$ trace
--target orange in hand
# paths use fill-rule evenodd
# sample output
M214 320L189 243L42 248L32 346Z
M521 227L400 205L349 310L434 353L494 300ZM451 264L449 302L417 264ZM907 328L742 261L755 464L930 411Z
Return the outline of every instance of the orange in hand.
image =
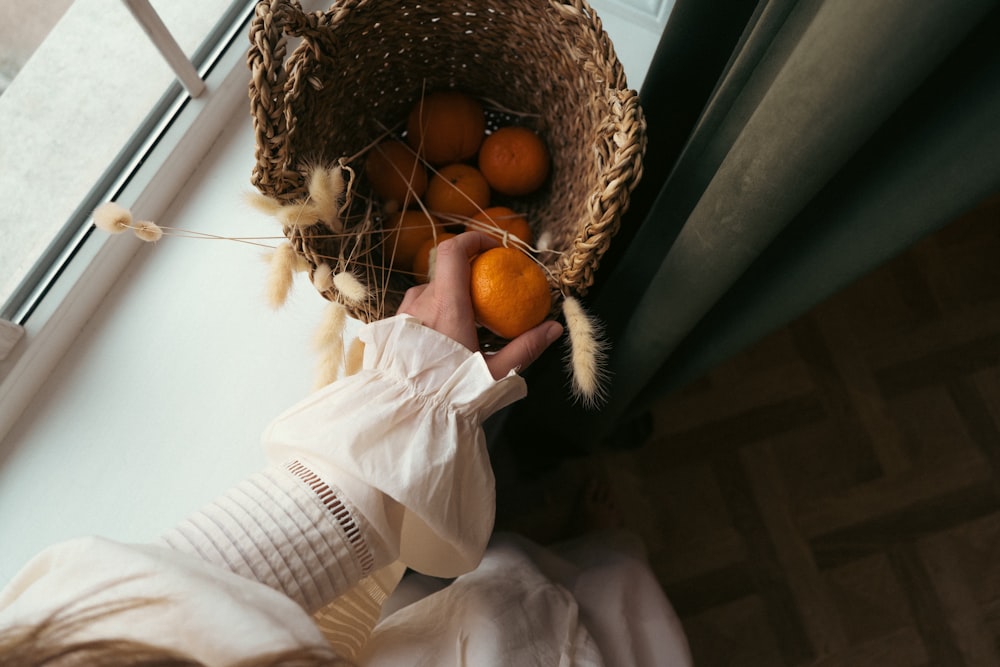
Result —
M430 211L445 218L450 217L468 218L479 212L490 203L490 189L486 180L478 170L466 164L458 163L444 166L431 178L427 189L425 202Z
M534 240L532 231L529 224L525 218L508 207L500 206L495 206L486 209L472 216L471 222L466 223L466 231L480 231L502 238L504 232L517 237L530 246Z
M479 168L494 191L511 196L520 196L529 194L540 188L548 177L551 162L548 149L540 137L530 129L517 126L509 126L498 129L487 137L483 142L479 152L478 161Z
M385 201L396 201L402 208L407 203L423 196L427 188L428 180L426 168L415 153L402 142L390 140L379 143L368 152L365 163L365 172L376 194Z
M511 339L542 323L551 311L551 296L545 272L533 259L519 249L511 247L497 247L483 252L474 258L471 265L471 294L474 313L478 323L504 338Z
M476 98L458 91L437 91L426 95L414 105L407 119L407 142L424 157L427 162L436 165L462 161L474 156L479 149L485 134L485 115L482 105Z
M425 241L443 233L443 228L440 221L420 210L408 209L393 214L385 222L383 232L383 255L389 258L393 268L403 271L412 271L414 259Z
M436 248L441 242L456 235L452 233L445 232L437 235L436 238L432 238L425 241L417 252L413 262L413 271L415 279L419 282L428 282L432 277L434 262L432 253L436 254Z

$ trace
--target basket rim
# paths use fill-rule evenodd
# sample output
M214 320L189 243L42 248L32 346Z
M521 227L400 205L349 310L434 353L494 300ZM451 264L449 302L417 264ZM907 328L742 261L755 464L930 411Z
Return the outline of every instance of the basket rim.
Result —
M248 66L252 73L249 92L255 132L256 162L251 177L251 184L264 195L290 200L301 194L303 177L301 159L291 144L300 128L294 110L300 96L310 94L312 86L303 73L310 71L302 64L317 56L315 36L337 28L345 19L346 13L371 5L373 0L346 0L334 4L327 10L306 14L297 0L259 0L251 28L251 48L248 54ZM597 266L618 228L632 191L641 177L646 142L645 123L637 92L626 87L624 71L596 13L585 0L548 0L548 3L529 3L537 7L544 5L555 11L572 15L575 20L586 19L587 25L599 35L606 68L605 83L615 84L591 91L595 102L603 101L601 134L595 137L594 150L601 154L600 187L588 192L585 206L588 219L577 223L578 231L558 264L556 288L560 294L584 295L592 283ZM287 53L288 37L303 39L291 54ZM585 60L580 67L598 67ZM285 229L285 236L292 236L291 230Z

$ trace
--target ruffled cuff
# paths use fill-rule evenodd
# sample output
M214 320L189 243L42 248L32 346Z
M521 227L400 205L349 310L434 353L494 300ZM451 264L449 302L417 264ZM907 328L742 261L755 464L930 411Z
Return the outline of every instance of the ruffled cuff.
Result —
M451 577L473 569L481 559L492 530L495 510L494 480L481 423L492 414L526 394L524 380L513 373L498 381L494 380L482 355L421 324L414 318L402 315L365 325L358 334L366 346L362 370L321 390L278 417L264 432L264 448L275 463L297 458L330 484L341 489L379 534L388 550L398 546L398 558L414 569L434 576ZM375 494L350 493L361 484L379 491Z

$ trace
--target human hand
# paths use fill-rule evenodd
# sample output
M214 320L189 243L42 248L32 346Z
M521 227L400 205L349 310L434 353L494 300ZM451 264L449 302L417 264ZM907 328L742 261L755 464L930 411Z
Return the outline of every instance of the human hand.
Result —
M442 242L437 248L435 275L429 284L414 287L407 291L398 311L416 317L425 325L453 339L473 351L478 351L478 340L470 293L470 276L469 259L481 252L500 244L495 238L479 232L467 232ZM554 321L547 321L512 340L495 354L484 356L494 379L500 379L513 370L521 370L537 359L551 343L558 339L562 332L562 325Z

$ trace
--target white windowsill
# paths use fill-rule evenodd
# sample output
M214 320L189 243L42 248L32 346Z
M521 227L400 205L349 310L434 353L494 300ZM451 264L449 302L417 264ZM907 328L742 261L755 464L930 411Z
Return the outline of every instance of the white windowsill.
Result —
M39 387L142 243L129 234L111 237L95 232L80 249L25 325L23 338L0 363L0 441L31 400ZM120 195L117 201L141 218L156 220L168 207L174 195L190 176L224 126L246 100L246 82L245 47L242 41L220 60L208 83L208 91L198 99L188 101L183 113L177 116Z
M81 329L71 336L69 352L48 374L33 401L0 444L0 535L6 536L0 555L0 583L8 580L25 561L47 545L76 536L96 534L123 541L148 541L264 464L260 435L268 421L312 390L318 359L311 342L326 303L300 275L287 306L278 312L270 309L264 296L268 269L262 248L241 243L166 236L155 244L144 244L115 276L109 290ZM167 209L156 218L160 225L227 236L281 237L276 221L248 207L243 200L253 162L253 136L248 115L239 107ZM113 243L129 238L125 234L108 238Z

